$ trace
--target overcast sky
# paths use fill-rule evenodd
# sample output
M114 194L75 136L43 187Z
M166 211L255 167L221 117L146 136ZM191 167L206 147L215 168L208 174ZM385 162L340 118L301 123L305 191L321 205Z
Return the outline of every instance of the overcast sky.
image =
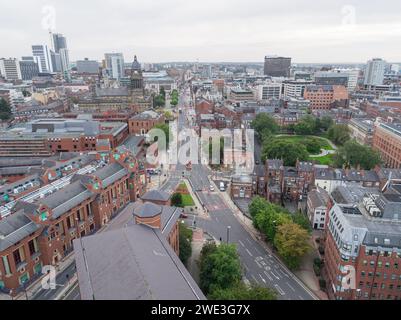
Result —
M262 62L265 55L280 55L292 57L294 62L364 62L373 57L380 57L392 62L401 62L401 0L395 0L205 0L65 0L61 1L23 0L0 0L0 57L19 57L31 54L31 45L49 43L48 27L66 35L72 61L86 57L101 60L105 52L123 52L126 61L132 61L135 53L141 62L190 61L208 62L229 61L243 62L247 61Z

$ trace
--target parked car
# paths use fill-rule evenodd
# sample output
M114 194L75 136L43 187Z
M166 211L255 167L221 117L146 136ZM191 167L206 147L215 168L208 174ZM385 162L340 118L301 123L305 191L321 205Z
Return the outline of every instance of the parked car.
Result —
M184 213L181 213L180 216L181 219L187 219L188 217L188 215Z
M220 188L219 186L220 191L224 192L225 190L225 183L224 182L220 182Z
M213 185L210 185L210 191L213 191L211 192L215 191L215 189Z

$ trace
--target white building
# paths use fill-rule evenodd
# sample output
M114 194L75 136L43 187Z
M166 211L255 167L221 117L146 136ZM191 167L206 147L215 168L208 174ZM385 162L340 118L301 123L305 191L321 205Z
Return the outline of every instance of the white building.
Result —
M329 200L329 194L323 189L318 187L317 189L312 191L308 193L307 206L307 212L309 220L313 229L321 230L325 229L326 221L326 214L328 206Z
M53 66L51 57L51 53L47 45L32 45L32 54L36 63L38 64L40 73L49 73L53 72Z
M358 84L358 81L360 73L360 69L356 68L338 68L333 70L335 72L337 72L348 76L348 91L350 92L355 91L356 88Z
M280 83L276 83L272 82L270 83L262 84L257 87L257 99L260 100L280 99L281 98L281 94L282 84Z
M370 60L367 62L367 66L365 72L364 84L367 85L373 86L378 85L382 85L384 80L385 69L386 63L383 59L377 58L373 58L375 59Z
M290 80L283 81L283 83L284 99L295 98L300 98L304 96L304 92L306 87L307 86L314 83L312 81L296 80L297 81L291 80Z
M105 55L106 67L107 71L108 69L108 73L111 78L119 80L120 78L124 77L124 58L122 53L106 53Z
M15 80L21 80L22 78L20 67L20 65L17 59L13 58L9 58L9 59L2 58L1 60L0 58L0 73L5 79L10 81Z

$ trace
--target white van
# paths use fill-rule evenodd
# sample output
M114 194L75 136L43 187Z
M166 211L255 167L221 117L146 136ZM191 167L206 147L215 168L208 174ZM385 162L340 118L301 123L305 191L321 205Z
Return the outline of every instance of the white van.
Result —
M224 192L225 190L225 186L224 182L220 182L220 186L219 187L220 191Z

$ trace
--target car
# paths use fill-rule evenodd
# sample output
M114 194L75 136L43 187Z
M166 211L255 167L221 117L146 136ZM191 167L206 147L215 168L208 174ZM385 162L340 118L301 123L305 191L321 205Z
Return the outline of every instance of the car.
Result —
M260 163L259 159L258 161L257 159L255 162L256 165L259 165Z
M225 186L224 182L220 182L220 188L219 186L220 191L224 192L225 190Z
M215 189L213 185L210 185L210 191L215 191Z
M180 216L181 219L187 219L188 217L188 215L184 213L181 213Z

